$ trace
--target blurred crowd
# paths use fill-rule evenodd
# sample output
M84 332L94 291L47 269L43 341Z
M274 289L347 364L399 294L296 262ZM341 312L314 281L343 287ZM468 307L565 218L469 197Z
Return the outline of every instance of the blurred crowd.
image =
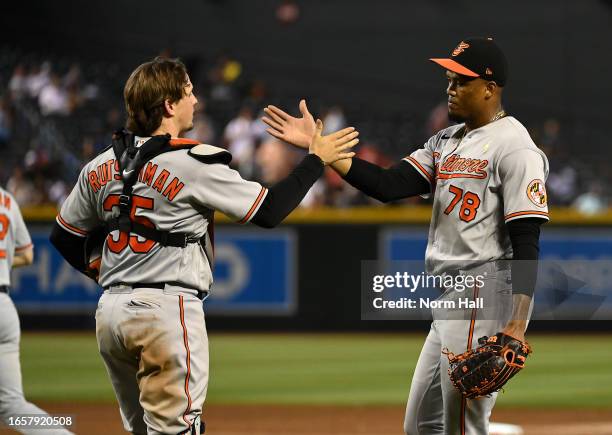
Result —
M0 130L0 179L22 206L53 204L60 205L69 192L82 166L109 144L112 132L123 125L125 114L122 101L122 88L131 68L110 63L90 62L25 53L15 49L2 48L0 52ZM270 185L285 177L297 163L305 152L278 141L266 133L266 126L260 121L263 107L270 102L281 102L289 110L297 110L297 99L279 98L262 80L250 76L242 62L224 53L209 61L201 59L186 59L199 102L194 119L194 129L188 133L188 137L227 148L233 155L232 165L245 177ZM536 144L546 152L550 162L550 173L547 185L551 204L573 206L586 213L596 214L607 208L610 195L604 188L607 182L607 170L590 162L582 162L573 155L560 120L552 118L541 121L520 120L527 125ZM421 126L403 122L400 114L397 122L380 124L374 133L366 127L371 120L350 117L346 109L337 104L315 106L317 114L323 121L327 133L351 125L362 131L361 142L356 152L359 157L386 167L412 151L388 146L408 129L423 141L440 129L449 125L445 102L431 109ZM330 169L313 187L302 203L303 207L333 206L344 207L377 203L345 183ZM415 203L424 200L413 198L402 202Z

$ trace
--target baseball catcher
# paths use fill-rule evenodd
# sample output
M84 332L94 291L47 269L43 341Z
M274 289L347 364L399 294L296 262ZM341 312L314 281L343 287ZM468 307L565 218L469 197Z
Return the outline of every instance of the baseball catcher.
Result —
M114 134L112 145L85 165L74 188L61 207L50 237L51 242L72 266L98 282L104 290L96 311L96 335L99 349L117 397L125 430L133 434L171 434L194 435L204 433L202 415L209 379L209 353L203 301L209 293L213 280L214 258L214 212L218 210L241 224L251 222L265 228L275 227L297 206L328 165L337 160L354 156L350 149L359 141L353 127L322 137L323 124L319 121L307 156L283 179L268 188L243 178L229 166L231 155L224 149L182 138L182 134L193 128L193 116L197 100L185 65L177 59L156 58L139 66L129 77L123 90L128 116L125 129Z
M452 384L465 398L470 399L487 396L499 390L517 373L524 368L526 358L532 351L528 343L522 341L500 332L490 337L485 336L478 339L479 346L475 348L458 355L452 353L445 349L443 353L448 357L450 366L448 371Z

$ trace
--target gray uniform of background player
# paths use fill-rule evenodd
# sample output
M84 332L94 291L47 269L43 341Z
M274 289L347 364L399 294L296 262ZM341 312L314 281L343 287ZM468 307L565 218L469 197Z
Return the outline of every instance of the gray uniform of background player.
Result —
M212 249L207 254L199 243L190 243L186 248L164 247L152 242L148 252L135 252L146 248L142 239L132 234L128 246L119 253L110 252L108 239L104 246L99 282L102 287L109 287L101 297L96 315L96 325L99 348L115 390L126 430L141 434L179 434L198 424L208 384L208 347L202 301L196 297L197 289L209 290L212 282ZM160 230L188 233L193 239L206 237L210 249L214 210L218 210L242 223L249 222L268 193L259 183L243 180L237 172L222 164L205 164L188 155L188 150L178 150L159 155L143 167L141 177L156 164L157 169L149 184L139 181L134 185L134 197L148 198L149 204L135 210L136 219L145 217ZM84 167L76 185L63 205L56 221L66 230L82 237L112 216L118 215L117 207L109 208L109 198L121 192L123 182L117 181L114 152L110 148ZM109 180L96 192L91 183L92 172L104 163L113 170ZM165 289L133 289L120 283L152 283L171 282ZM184 185L171 202L164 193L175 178ZM192 150L202 153L226 152L211 146L200 145ZM155 183L166 170L169 174L165 182ZM109 236L118 241L118 230Z
M498 259L512 259L512 247L505 224L511 220L529 217L548 219L548 214L544 184L548 174L548 163L544 154L534 144L525 128L515 118L507 116L463 135L463 123L441 131L430 139L424 147L404 158L431 183L434 197L432 217L426 254L427 273L436 274L470 268L459 273L487 276L483 288L466 292L462 297L475 297L475 292L497 302L495 314L490 312L483 318L481 312L469 310L465 320L448 320L435 316L431 328L419 358L412 382L405 416L405 433L412 435L463 435L488 434L488 421L497 396L465 401L449 381L447 357L441 352L444 347L457 354L478 346L477 339L482 336L494 334L502 330L511 316L512 308L510 271ZM441 297L454 298L458 294L450 289Z
M43 416L49 416L46 412L31 403L26 401L23 394L19 352L20 352L20 323L16 309L9 295L5 293L0 293L0 418L7 424L8 418L35 414ZM8 192L0 188L0 285L10 286L10 274L15 254L32 248L32 242L16 201ZM42 434L40 427L32 429L19 429L23 434ZM70 434L65 430L56 430L46 429L44 433L55 434Z

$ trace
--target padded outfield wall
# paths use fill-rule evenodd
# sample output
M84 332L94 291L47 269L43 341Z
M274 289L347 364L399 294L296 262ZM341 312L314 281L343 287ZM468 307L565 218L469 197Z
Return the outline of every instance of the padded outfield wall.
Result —
M263 230L251 225L245 226L233 225L220 215L215 233L216 275L212 293L205 303L209 328L228 330L310 330L314 331L357 330L421 330L427 327L427 322L411 321L362 321L360 296L362 260L423 260L425 250L430 209L426 207L388 207L306 211L294 212L285 224L273 230ZM89 329L93 327L95 309L101 290L95 283L72 269L48 242L50 210L25 210L36 248L36 257L33 266L14 271L12 296L20 312L24 329L48 329L50 324L57 329ZM609 260L612 253L612 229L609 225L611 215L584 217L567 210L552 210L552 222L543 227L541 243L541 260ZM532 321L531 329L566 331L612 329L612 321ZM604 302L612 307L612 280Z

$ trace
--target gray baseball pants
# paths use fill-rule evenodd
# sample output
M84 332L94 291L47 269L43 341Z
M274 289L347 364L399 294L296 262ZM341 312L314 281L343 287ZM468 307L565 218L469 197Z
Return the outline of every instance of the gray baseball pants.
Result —
M6 425L10 417L14 418L23 415L37 415L48 417L46 412L26 400L23 393L20 360L20 324L17 312L13 302L9 295L5 293L0 293L0 418ZM66 429L45 429L37 428L33 429L12 427L24 434L39 435L43 433L53 435L68 435L72 433Z
M438 300L458 300L458 298L483 298L485 309L434 310L431 328L421 352L413 377L405 414L404 431L407 435L489 435L489 420L497 395L476 399L464 399L451 383L448 373L449 364L447 356L442 353L443 349L459 354L478 346L478 338L495 334L504 328L512 314L511 272L507 265L497 262L491 262L466 271L458 271L462 274L479 275L485 274L484 285L461 292L449 288Z
M114 286L104 292L100 299L96 313L96 333L99 349L117 397L124 426L127 431L140 435L162 435L199 432L200 419L208 385L208 342L202 302L192 290L166 285L165 289L134 288L127 286Z

